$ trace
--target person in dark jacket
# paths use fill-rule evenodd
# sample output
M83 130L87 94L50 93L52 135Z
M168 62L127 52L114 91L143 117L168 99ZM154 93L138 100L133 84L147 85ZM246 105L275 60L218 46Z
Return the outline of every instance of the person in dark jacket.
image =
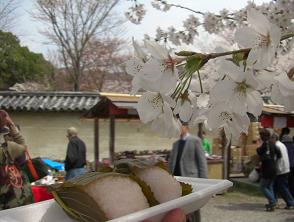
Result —
M288 128L283 128L282 131L281 141L287 148L289 160L290 168L289 180L288 181L290 193L294 196L294 147L292 138L289 136L290 132L290 129Z
M67 145L67 150L65 162L65 169L66 173L65 180L68 180L75 177L83 174L87 172L86 167L85 169L86 161L86 146L84 142L77 136L77 132L76 128L72 127L71 127L67 129L67 136L69 140L68 147Z
M265 197L268 199L268 204L265 205L267 211L273 211L275 207L276 203L276 200L274 190L274 183L276 176L276 159L281 158L281 153L278 148L274 144L270 142L270 133L271 132L266 129L261 129L260 132L260 137L262 141L262 145L257 149L257 153L259 157L261 163L260 170L261 177L260 184L260 188Z

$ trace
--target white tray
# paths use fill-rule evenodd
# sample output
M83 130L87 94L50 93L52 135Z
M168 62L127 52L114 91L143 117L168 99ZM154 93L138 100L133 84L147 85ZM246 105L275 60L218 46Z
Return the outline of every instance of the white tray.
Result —
M155 222L157 222L169 211L175 208L180 208L184 210L186 214L190 213L203 207L213 195L221 192L232 186L232 182L225 180L205 179L182 177L176 177L178 181L189 183L193 186L193 193L183 197L178 198L156 206L143 210L118 218L108 221L111 222L136 222L144 220L148 218ZM54 200L46 201L21 207L0 211L0 222L71 222L75 221L68 217Z

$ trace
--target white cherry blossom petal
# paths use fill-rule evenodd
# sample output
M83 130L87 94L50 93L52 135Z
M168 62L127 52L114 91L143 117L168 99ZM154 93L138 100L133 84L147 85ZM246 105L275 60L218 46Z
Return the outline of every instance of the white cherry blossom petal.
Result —
M253 89L257 90L259 85L258 81L254 75L253 74L252 70L244 73L246 80L246 84L248 84L251 89Z
M274 59L276 48L270 47L260 47L256 48L252 48L249 53L247 60L247 64L255 68L256 69L263 69L266 67L270 66L272 62Z
M140 119L144 124L153 120L157 117L163 112L163 108L164 102L160 95L160 94L152 92L145 92L140 98L137 105L137 109Z
M247 20L248 22L255 31L263 35L267 35L271 25L266 17L260 12L255 9L252 8L247 11Z
M247 98L246 102L248 107L248 112L252 114L257 118L259 117L262 111L263 105L263 101L261 96L259 92L257 91L253 91L247 94Z
M276 77L275 78L276 82L277 80L282 87L281 88L281 89L284 88L289 92L284 95L287 95L289 93L291 95L294 91L294 81L291 81L288 76L287 73L284 72L282 73Z
M222 127L223 127L227 120L231 118L231 114L228 110L227 112L228 108L227 105L225 103L221 103L216 105L211 108L207 115L207 122L208 126L212 129L218 129Z
M280 28L276 25L275 24L271 24L271 27L269 31L269 35L271 36L271 44L273 47L277 47L279 45L281 37L281 33Z
M138 43L133 39L135 38L132 38L132 42L134 49L135 56L141 60L141 61L145 61L146 63L147 58L147 54L142 50L142 46L141 48Z
M247 115L247 110L246 95L240 94L239 95L237 94L229 99L228 102L230 109L234 112L239 114L243 116L246 115Z
M148 40L145 40L144 42L146 49L150 52L153 57L160 60L164 60L168 58L169 54L167 49L163 46L156 42Z
M190 121L193 111L193 107L192 107L191 103L190 103L187 101L185 101L182 105L180 110L179 112L179 116L182 121L186 122Z
M144 63L139 59L135 57L134 57L129 60L125 62L126 67L126 71L129 75L136 76L143 67Z
M180 122L174 118L174 117L170 108L166 103L163 107L163 111L156 119L151 122L151 128L155 131L166 137L172 138L173 137L178 138L180 134Z
M218 72L225 76L225 75L231 79L236 82L240 82L244 80L245 76L244 75L244 68L242 64L240 67L236 65L232 62L231 61L223 60L219 67Z
M276 75L276 73L274 72L270 72L263 70L255 73L255 78L258 83L258 87L255 89L260 90L262 90L269 87L273 84L273 80Z
M272 88L271 95L271 99L278 104L284 105L286 111L293 112L294 110L294 96L283 96L281 93L280 88L278 84L274 84Z
M209 94L202 94L198 97L197 101L197 105L200 107L206 107L208 106L210 97Z
M210 93L210 102L214 104L219 102L229 100L234 92L234 89L235 85L233 81L229 79L224 79L223 81L217 82L215 86L212 89Z
M152 58L146 62L138 74L139 74L141 78L148 80L150 80L154 81L160 79L161 75L165 72L165 68L163 62L162 64L161 60L160 60Z
M259 35L256 31L249 27L244 27L239 29L238 29L235 34L235 39L241 46L246 48L250 48L256 45L257 40L259 36Z
M177 85L178 79L178 73L176 69L173 73L172 70L168 70L162 74L161 77L158 82L153 83L155 84L159 84L160 85L159 90L160 93L165 94L171 94L175 89Z

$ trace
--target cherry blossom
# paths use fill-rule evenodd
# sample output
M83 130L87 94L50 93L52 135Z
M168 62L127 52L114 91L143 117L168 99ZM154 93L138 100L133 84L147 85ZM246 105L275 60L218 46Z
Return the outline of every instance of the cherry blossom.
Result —
M291 49L291 39L294 35L293 13L294 5L292 0L279 0L258 5L250 1L247 6L241 10L232 12L225 9L217 13L205 12L205 13L170 3L164 0L152 0L153 7L161 11L167 11L174 7L183 8L194 14L190 15L184 22L181 30L171 26L166 30L159 27L156 33L156 43L149 34L143 45L133 42L135 50L135 57L128 62L126 69L129 74L133 76L133 92L138 92L139 89L146 91L140 98L137 108L139 116L143 123L149 124L152 129L161 134L168 137L175 137L179 135L180 127L180 121L188 122L192 125L203 123L207 129L216 130L224 129L227 139L237 139L241 133L247 133L249 122L248 112L258 118L262 111L263 104L262 93L267 93L271 90L272 99L276 102L285 106L288 111L294 111L294 83L281 69L292 64L292 56L288 56L287 65L274 62ZM177 46L194 42L200 25L209 33L215 33L223 35L222 31L227 30L232 37L235 32L235 38L225 38L228 43L226 49L218 50L219 46L209 50L193 52L185 49L175 54L164 45L159 44L161 40L168 41ZM217 39L213 44L219 44ZM145 16L141 13L141 20ZM139 0L135 0L137 5Z
M175 66L176 62L169 54L168 50L164 47L157 43L152 41L145 40L145 49L151 54L147 60L145 55L144 57L143 62L139 62L138 59L134 60L130 60L127 64L127 72L132 75L134 75L134 78L132 82L133 86L133 91L134 93L141 88L145 90L155 92L159 92L163 94L171 94L176 87L178 79L178 72ZM136 54L144 55L141 51Z
M220 103L210 108L212 109L208 112L207 121L208 126L212 129L219 129L223 128L228 139L231 135L234 137L239 137L240 133L247 133L250 122L249 116L245 115L240 115L229 110L228 111L228 107L226 103Z
M247 65L251 65L256 69L262 69L270 65L274 59L275 53L279 44L281 36L281 32L279 28L274 24L270 23L267 18L255 9L251 9L247 11L247 20L250 26L251 27L244 27L237 30L235 37L237 42L241 45L246 48L252 48L249 53L247 60Z
M275 78L276 81L272 88L271 97L273 101L279 104L284 105L287 111L293 111L294 109L294 81L291 81L289 77L286 73L283 73L276 77Z
M137 109L140 119L144 123L149 123L151 126L151 128L165 136L172 137L178 137L180 134L180 122L175 118L171 109L171 100L163 96L158 93L150 92L145 92L140 98L137 105Z
M177 102L174 110L174 114L179 114L179 117L181 121L185 122L189 122L192 116L194 106L197 106L197 100L195 95L191 92L186 91L178 100Z
M227 101L228 108L232 110L232 111L241 115L247 115L247 112L251 113L258 118L262 111L263 103L260 93L256 90L258 86L258 83L253 74L252 70L248 69L244 72L244 67L239 67L230 62L224 60L220 68L219 72L226 75L225 80L219 81L211 91L211 98L210 102L213 104L217 103L221 103Z

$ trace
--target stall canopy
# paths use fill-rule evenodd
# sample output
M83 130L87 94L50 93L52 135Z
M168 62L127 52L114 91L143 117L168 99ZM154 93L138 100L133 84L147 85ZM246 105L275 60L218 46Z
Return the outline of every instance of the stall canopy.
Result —
M109 119L110 121L109 128L110 134L109 149L110 163L113 163L114 159L115 145L115 119L139 119L136 109L136 105L140 96L134 96L123 94L100 93L100 98L99 102L86 112L82 117L83 118L94 119L94 142L95 168L97 168L99 164L99 119Z
M294 112L287 112L283 106L273 103L269 98L265 97L264 98L264 104L261 116L260 117L260 121L262 126L266 128L281 128L286 127L293 128L294 126Z

